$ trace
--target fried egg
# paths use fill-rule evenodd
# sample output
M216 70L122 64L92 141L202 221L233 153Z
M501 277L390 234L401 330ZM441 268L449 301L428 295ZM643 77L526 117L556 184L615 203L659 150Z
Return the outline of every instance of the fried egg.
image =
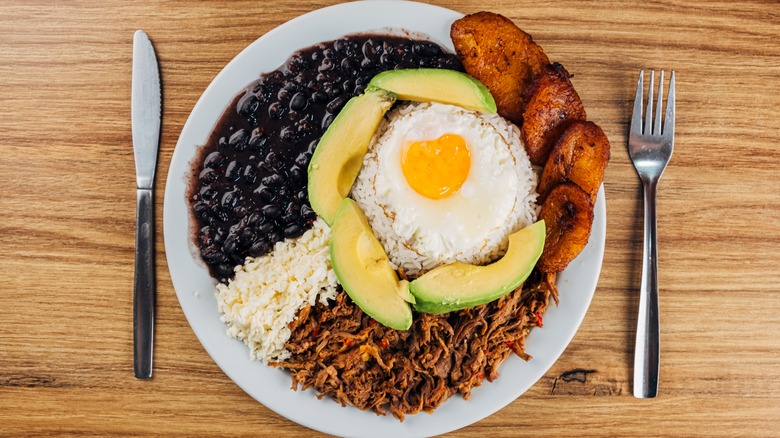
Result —
M411 104L393 111L385 129L377 134L367 155L353 194L365 210L374 229L394 263L401 266L409 254L399 254L409 249L423 258L420 269L431 269L431 265L460 261L468 263L485 263L505 249L506 239L511 232L530 224L535 218L535 205L528 207L535 199L536 177L522 148L517 128L495 115L486 115L454 106L435 104ZM380 206L382 218L372 217L371 205ZM360 180L370 180L367 187Z

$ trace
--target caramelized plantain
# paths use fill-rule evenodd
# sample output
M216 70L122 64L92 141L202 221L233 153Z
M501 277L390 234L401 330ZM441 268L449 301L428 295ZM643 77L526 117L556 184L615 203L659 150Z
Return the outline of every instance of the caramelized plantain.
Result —
M535 77L532 83L525 89L524 98L523 123L521 127L522 140L533 164L544 165L550 152L558 138L570 122L578 120L586 120L586 114L581 99L571 83L568 71L559 62L547 66L541 74Z
M467 72L479 80L489 89L497 104L498 114L519 125L522 121L522 104L523 92L534 76L541 73L549 61L540 46L535 43L530 35L520 29L510 20L498 14L487 12L480 12L462 17L451 25L451 36L457 55Z
M557 184L568 181L572 182L589 194L594 203L610 157L610 144L602 129L595 123L588 121L575 121L568 126L556 143L547 160L537 190L542 201Z
M550 192L542 206L539 217L547 223L546 238L542 254L537 264L537 268L543 272L548 273L563 271L566 267L583 249L587 243L590 235L594 214L590 196L575 184L566 182L556 185Z

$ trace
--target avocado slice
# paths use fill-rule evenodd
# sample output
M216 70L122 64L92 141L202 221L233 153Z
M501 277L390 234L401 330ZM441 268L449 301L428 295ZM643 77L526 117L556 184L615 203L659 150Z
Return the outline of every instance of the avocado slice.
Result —
M365 93L350 99L328 128L320 140L308 167L308 190L309 200L313 209L328 225L332 225L339 203L347 196L362 165L362 160L382 118L395 101L395 95L384 90L370 90Z
M370 81L368 87L383 89L396 94L399 100L408 100L420 102L435 102L453 105L468 109L485 113L496 113L496 104L489 90L477 79L464 73L452 70L422 68L424 69L403 69L386 71L378 74Z
M490 265L482 266L470 265L457 262L438 267L424 274L410 283L410 290L416 299L415 309L420 312L437 314L450 312L494 301L512 291L522 284L532 271L543 250L545 238L545 222L541 220L510 235L507 251L503 257Z
M334 217L330 245L331 262L337 277L343 288L354 302L367 314L384 325L399 330L408 330L412 322L412 310L402 296L409 295L409 282L398 279L397 275L390 265L386 252L375 236L363 212L356 202L349 198L344 198L340 203Z

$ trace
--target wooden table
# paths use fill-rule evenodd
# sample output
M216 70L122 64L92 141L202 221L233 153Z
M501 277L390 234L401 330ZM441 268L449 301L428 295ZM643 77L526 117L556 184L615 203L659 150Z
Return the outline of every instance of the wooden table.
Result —
M606 175L608 234L604 263L598 288L583 325L561 358L532 389L498 413L452 435L457 436L777 436L780 432L780 129L780 11L772 0L735 4L726 1L656 2L531 2L487 0L477 5L462 0L434 2L466 13L486 9L505 14L534 36L551 58L568 66L591 119L602 125L612 142L612 159ZM220 1L100 2L4 1L0 3L0 365L0 435L273 435L294 436L311 433L255 402L224 375L199 344L180 309L169 276L163 247L162 202L168 166L181 128L200 94L225 64L252 41L283 22L320 6L315 2L242 2L230 7ZM626 131L639 68L677 70L677 141L675 153L659 187L659 229L662 338L660 397L639 401L630 394L641 255L642 211L640 185L626 151ZM134 167L130 129L130 73L133 30L146 29L158 52L164 90L163 128L156 187L158 308L154 380L138 381L132 375L132 299L135 213Z

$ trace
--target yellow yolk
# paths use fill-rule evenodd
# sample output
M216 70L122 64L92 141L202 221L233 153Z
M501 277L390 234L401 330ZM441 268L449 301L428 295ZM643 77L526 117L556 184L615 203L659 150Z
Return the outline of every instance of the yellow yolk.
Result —
M470 153L466 142L461 136L454 134L445 134L437 139L411 142L404 146L401 161L402 169L405 177L410 186L419 194L431 199L441 199L456 193L467 178L470 168Z

